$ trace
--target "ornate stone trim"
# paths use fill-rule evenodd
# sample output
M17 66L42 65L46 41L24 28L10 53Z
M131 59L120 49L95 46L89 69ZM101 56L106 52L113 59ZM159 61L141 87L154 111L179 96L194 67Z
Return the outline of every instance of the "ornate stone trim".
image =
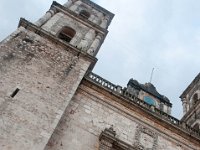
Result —
M134 146L140 148L138 149L152 150L156 150L158 142L158 134L151 130L141 125L138 125L136 131L135 137L135 141ZM152 140L153 144L152 142L152 146L150 149L148 146L146 149L144 145L142 145L141 141L146 139L141 139L143 138L142 135L142 134L146 135L152 138L153 142Z
M127 142L122 141L117 138L116 137L116 132L114 131L112 126L108 129L106 128L101 134L99 139L100 143L99 150L116 150L114 149L121 150L139 150L133 146L126 143Z

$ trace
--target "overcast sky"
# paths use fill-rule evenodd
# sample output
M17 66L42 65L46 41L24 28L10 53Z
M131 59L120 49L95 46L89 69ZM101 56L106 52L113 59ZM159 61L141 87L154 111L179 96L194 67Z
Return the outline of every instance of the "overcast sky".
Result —
M160 93L168 97L173 104L172 114L179 119L182 115L182 106L179 97L182 92L199 72L200 68L200 1L198 0L94 0L99 4L115 14L115 16L109 28L109 33L98 55L97 56L99 60L93 72L94 72L115 84L118 84L124 87L130 78L136 79L141 83L149 82L152 68L155 68L152 82ZM19 0L15 1L1 0L0 11L0 41L17 28L19 18L22 17L33 22L43 15L49 8L52 2L51 0ZM56 1L62 4L66 2L66 0L58 0Z

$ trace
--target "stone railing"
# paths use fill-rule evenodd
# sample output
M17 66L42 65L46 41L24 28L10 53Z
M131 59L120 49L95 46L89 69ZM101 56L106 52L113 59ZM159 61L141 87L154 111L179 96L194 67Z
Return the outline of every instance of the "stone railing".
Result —
M92 72L88 74L87 73L87 78L88 78L99 85L100 85L110 91L118 93L122 93L122 88L119 86L115 85L112 83L93 73Z
M143 108L144 108L154 114L158 117L170 123L187 132L189 132L190 135L192 135L196 136L200 138L200 132L194 129L188 125L183 122L182 122L176 118L162 111L151 105L150 105L144 101L138 98L134 95L127 92L126 88L122 89L122 87L114 84L93 73L91 72L87 74L86 78L91 81L106 89L107 90L125 98L131 100L131 102L135 102L133 103L135 104Z

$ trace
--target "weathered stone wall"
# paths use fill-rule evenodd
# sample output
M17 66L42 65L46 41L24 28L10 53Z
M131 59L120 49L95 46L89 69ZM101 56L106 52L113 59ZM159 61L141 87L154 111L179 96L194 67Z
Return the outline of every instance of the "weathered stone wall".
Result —
M141 109L136 106L124 106L122 101L116 97L112 95L112 93L107 92L101 88L97 87L94 83L89 83L89 81L84 80L67 108L65 113L62 118L62 119L53 134L45 150L90 150L99 149L99 137L102 131L106 128L113 126L113 128L116 132L116 137L121 140L131 145L139 145L144 148L149 148L155 150L200 150L200 145L196 144L189 140L191 138L186 139L170 130L169 126L165 127L160 123L150 119L149 115L145 113L141 114Z
M0 44L0 124L0 150L42 150L48 141L69 102L90 64L90 62L82 57L74 53L68 49L59 45L21 27L19 29ZM10 96L16 89L17 87L20 91L13 98Z

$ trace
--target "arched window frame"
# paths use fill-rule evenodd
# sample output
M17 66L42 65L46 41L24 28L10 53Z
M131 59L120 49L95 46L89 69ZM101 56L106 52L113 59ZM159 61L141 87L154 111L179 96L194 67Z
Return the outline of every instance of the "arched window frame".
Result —
M81 16L86 19L89 19L91 15L87 10L83 9L82 9L79 14Z
M190 104L191 102L191 107L195 106L197 103L199 99L198 94L199 93L195 93L192 97L191 100Z
M62 27L62 28L58 33L57 37L62 40L69 43L73 38L75 36L76 32L74 29L68 26L66 26Z

